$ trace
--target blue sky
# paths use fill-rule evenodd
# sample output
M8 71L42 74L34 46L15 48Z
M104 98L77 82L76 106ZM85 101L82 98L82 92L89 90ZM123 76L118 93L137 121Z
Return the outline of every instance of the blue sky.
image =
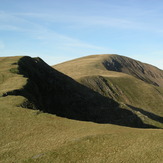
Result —
M83 1L72 0L0 0L0 56L5 56L28 55L34 57L38 56L45 60L48 64L53 65L68 60L84 56L95 54L118 54L126 56L148 63L152 64L162 69L163 69L163 0L124 0L126 1L118 0L81 0Z

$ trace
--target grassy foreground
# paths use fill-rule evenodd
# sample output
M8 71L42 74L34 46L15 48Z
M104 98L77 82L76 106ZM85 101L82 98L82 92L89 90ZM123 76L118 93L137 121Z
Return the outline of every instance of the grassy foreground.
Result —
M0 128L1 132L0 137L0 162L4 163L19 162L57 162L118 162L135 162L139 163L144 162L154 162L159 163L163 162L162 152L163 154L163 130L155 129L136 129L107 124L99 124L88 122L82 122L59 117L37 111L25 109L15 106L24 100L22 97L13 97L8 96L4 99L0 99L1 106L0 109L1 114L0 119Z

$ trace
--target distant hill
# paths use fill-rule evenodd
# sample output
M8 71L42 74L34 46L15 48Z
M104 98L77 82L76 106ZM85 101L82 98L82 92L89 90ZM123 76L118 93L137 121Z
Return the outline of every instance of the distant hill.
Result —
M86 75L93 71L98 70L97 73L100 73L102 69L103 70L106 70L124 73L133 76L150 84L154 84L152 85L163 87L163 70L149 64L144 63L127 57L113 54L109 54L107 55L94 55L76 59L69 61L53 66L61 70L70 75L75 77L76 74L80 75ZM83 70L81 72L79 71L75 72L75 68L78 68L79 70ZM95 70L90 70L89 68L93 68ZM88 70L85 72L84 68ZM72 63L72 64L70 67L69 64ZM71 71L72 69L72 72L68 72ZM67 67L67 71L66 69Z
M89 56L73 60L66 62L53 66L56 69L71 77L82 84L106 97L110 98L125 106L125 107L132 111L136 114L146 123L162 126L163 120L162 115L163 117L163 71L151 65L143 63L127 57L116 55L92 55L94 56Z
M104 60L103 59L103 64L106 69L111 71L122 72L133 76L141 80L153 85L163 87L163 70L158 69L158 68L151 65L147 64L141 62L127 57L116 55L112 55Z

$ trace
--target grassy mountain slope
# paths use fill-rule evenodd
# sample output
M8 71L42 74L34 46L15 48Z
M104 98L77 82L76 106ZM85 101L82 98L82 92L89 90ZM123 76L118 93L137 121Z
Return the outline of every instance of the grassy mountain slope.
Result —
M42 80L43 71L45 67L47 70L47 65L39 59L34 59L27 57L8 57L6 58L0 58L0 104L0 162L6 163L17 162L45 162L56 162L60 163L67 162L123 162L163 162L162 154L163 150L162 146L163 138L162 136L163 132L161 129L138 129L109 124L100 124L75 120L59 117L55 115L44 113L40 111L44 104L40 99L41 105L37 105L37 95L42 96L41 92L45 93L46 81L47 77ZM57 80L62 81L58 78L63 75L52 69L48 68L50 74L55 71L55 79L58 88ZM73 81L72 79L65 77L66 82ZM42 87L38 85L45 81ZM41 107L40 110L33 110L38 108L36 107ZM33 109L26 109L21 107L27 107ZM46 101L45 96L41 99ZM19 72L23 73L23 75L17 74ZM34 75L37 80L32 79ZM95 92L90 91L89 95ZM33 71L28 71L31 67ZM63 89L68 89L64 86L63 84ZM81 86L83 91L85 89ZM33 100L29 98L32 96Z
M80 58L65 62L54 66L56 68L67 74L68 74L74 78L78 78L81 76L87 76L93 74L91 73L96 74L98 75L106 73L106 70L111 71L109 72L110 76L120 76L125 73L135 77L148 83L162 87L163 87L163 70L158 69L158 68L148 64L143 63L139 61L123 56L111 54L107 54L109 55L94 55ZM71 66L69 65L72 64ZM119 72L121 73L116 73Z
M53 67L66 74L70 76L79 82L99 93L105 96L113 99L121 103L127 108L132 111L136 114L146 123L163 127L162 122L163 124L163 117L162 119L163 113L162 109L163 107L163 89L162 85L163 81L163 71L154 67L129 58L116 55L93 55L95 56L90 56L77 59L56 65Z
M101 123L109 123L137 127L150 127L145 124L142 121L137 115L126 109L121 107L117 102L112 99L109 99L94 91L78 83L72 79L59 72L55 70L49 66L39 58L22 57L18 60L16 71L17 71L24 76L23 80L26 80L25 84L20 87L20 89L13 90L3 93L2 98L7 96L14 95L26 97L26 101L21 104L22 107L33 109L37 109L49 113L56 114L56 115L73 119L96 122ZM21 75L17 75L18 77L22 77Z

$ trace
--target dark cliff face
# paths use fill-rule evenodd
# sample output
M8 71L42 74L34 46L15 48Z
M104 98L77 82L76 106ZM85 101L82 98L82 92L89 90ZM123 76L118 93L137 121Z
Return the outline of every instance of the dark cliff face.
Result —
M20 95L26 97L29 101L21 106L32 109L37 109L42 111L60 116L78 120L91 121L101 123L109 123L127 126L138 127L149 127L143 123L139 117L132 112L128 110L120 108L118 103L111 99L107 98L92 90L80 84L69 77L52 68L49 66L39 58L22 57L19 61L18 66L19 64L19 73L24 75L28 79L27 83L22 90L17 90L12 92L8 92L8 94L16 95Z
M154 84L152 85L163 87L163 71L153 66L137 61L127 57L117 55L113 55L103 61L103 64L106 69L112 71L122 72L133 76L150 84Z

